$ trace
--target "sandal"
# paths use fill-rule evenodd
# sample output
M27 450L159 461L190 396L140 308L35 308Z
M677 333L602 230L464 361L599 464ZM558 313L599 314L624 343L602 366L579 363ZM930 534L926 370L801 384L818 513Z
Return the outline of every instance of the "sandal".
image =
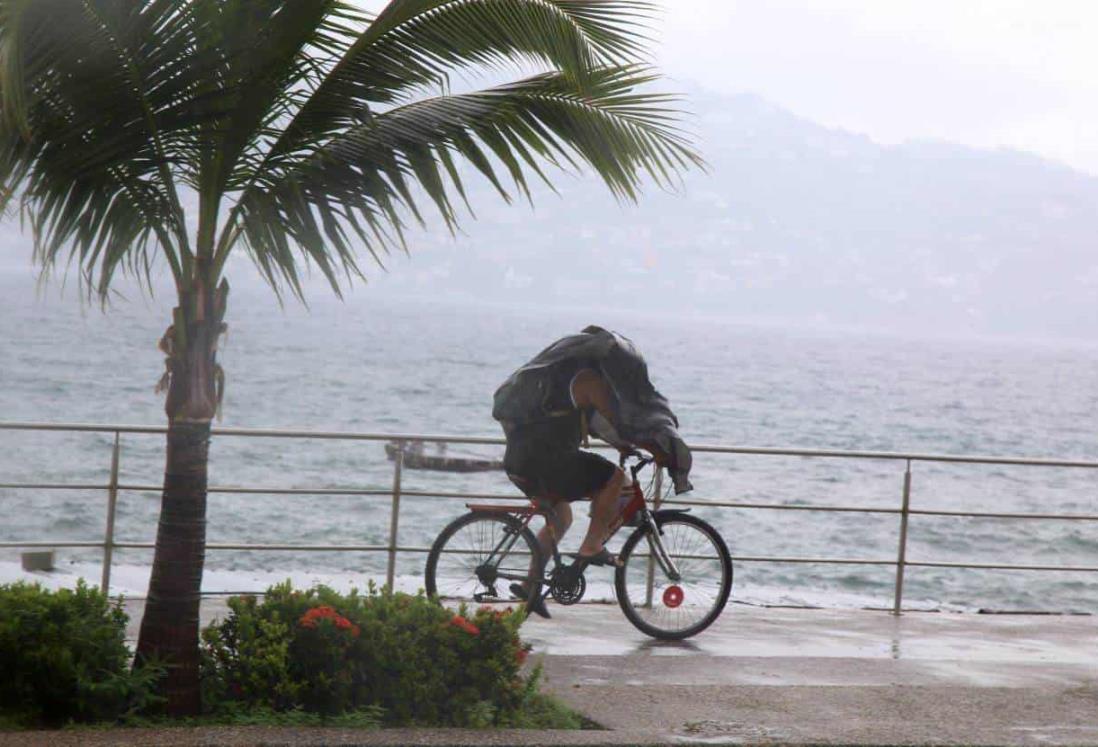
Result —
M529 598L529 593L521 583L516 582L509 585L509 590L515 599L526 602L526 606L528 611L547 619L551 618L544 601L540 594L532 602Z
M604 547L601 551L592 555L586 555L579 553L574 555L576 561L581 567L585 567L589 565L599 566L622 567L622 562L617 556L612 554Z

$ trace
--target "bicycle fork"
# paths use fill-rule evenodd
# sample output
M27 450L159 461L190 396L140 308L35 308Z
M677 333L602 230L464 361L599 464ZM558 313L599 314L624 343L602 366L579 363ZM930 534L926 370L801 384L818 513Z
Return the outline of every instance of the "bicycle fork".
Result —
M672 581L676 582L681 581L681 574L665 547L662 540L662 531L658 525L651 511L644 508L645 524L647 528L646 538L652 555L666 576Z

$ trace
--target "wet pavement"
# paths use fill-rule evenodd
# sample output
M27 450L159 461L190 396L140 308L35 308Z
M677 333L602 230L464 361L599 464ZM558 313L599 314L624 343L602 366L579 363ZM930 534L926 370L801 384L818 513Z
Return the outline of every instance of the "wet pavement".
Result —
M676 742L720 743L939 744L1098 744L1098 619L1089 616L989 615L915 612L896 617L884 611L777 609L731 605L713 628L685 643L660 643L633 631L614 607L555 608L553 621L532 620L523 631L542 653L549 688L567 703L609 728L652 731Z
M1098 618L1089 616L1001 615L914 612L895 617L884 611L763 608L731 604L712 628L686 643L658 643L635 630L614 605L586 604L567 608L552 606L553 620L530 619L522 631L544 668L547 689L610 731L596 732L478 732L418 730L335 735L329 740L297 742L256 735L256 743L407 744L850 744L1098 745ZM224 611L224 601L210 600L203 608L204 621ZM222 743L215 734L204 733L199 744ZM130 602L132 619L139 620L139 600Z

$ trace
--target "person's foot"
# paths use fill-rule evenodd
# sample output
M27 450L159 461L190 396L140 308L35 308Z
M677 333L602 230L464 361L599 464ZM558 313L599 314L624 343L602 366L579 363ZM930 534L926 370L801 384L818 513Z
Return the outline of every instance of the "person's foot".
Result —
M516 582L510 585L509 589L514 598L526 602L527 610L546 619L550 619L551 617L543 598L539 593L532 602L529 593L523 584Z
M622 564L620 558L611 554L605 547L591 554L580 552L575 555L576 560L583 566L591 565L602 566L621 567Z

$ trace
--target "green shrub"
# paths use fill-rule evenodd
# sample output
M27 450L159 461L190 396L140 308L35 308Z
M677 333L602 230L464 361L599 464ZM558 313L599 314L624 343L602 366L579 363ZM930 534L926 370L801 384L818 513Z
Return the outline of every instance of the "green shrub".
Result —
M542 666L539 661L527 679L522 693L520 706L509 713L502 714L496 721L497 726L508 728L535 729L579 729L588 728L603 729L600 725L581 716L550 695L540 692L539 686L542 674Z
M0 587L0 723L25 726L57 726L65 723L115 720L144 707L153 699L153 687L163 670L150 666L135 674L129 671L130 653L125 643L126 616L119 601L112 605L105 595L80 581L76 589L46 590L36 584L16 583Z
M127 719L125 726L139 728L160 728L226 726L327 727L357 729L375 729L381 727L383 720L382 708L368 707L332 716L328 716L299 709L276 711L264 706L250 706L237 701L219 706L216 713L183 718L171 717L162 714L147 716L139 716Z
M531 684L519 675L526 651L517 634L524 617L520 613L482 608L470 615L464 607L456 613L421 595L381 592L372 586L367 592L342 595L324 586L305 591L293 590L288 582L269 589L261 602L251 595L229 599L230 615L203 630L202 680L207 708L248 706L283 711L298 709L330 716L370 707L382 707L387 723L479 726L510 723L526 701Z

